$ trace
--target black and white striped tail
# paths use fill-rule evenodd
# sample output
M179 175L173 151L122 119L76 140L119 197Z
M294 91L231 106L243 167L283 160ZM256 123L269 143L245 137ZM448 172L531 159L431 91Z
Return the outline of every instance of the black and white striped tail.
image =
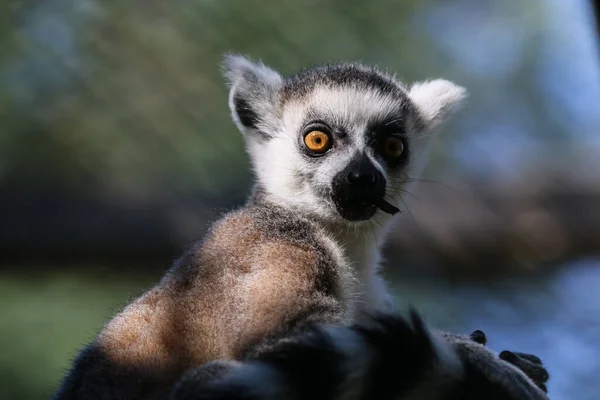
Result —
M461 363L450 347L435 339L415 312L411 312L410 321L399 316L383 315L372 317L367 323L351 327L313 327L297 338L280 344L257 359L245 363L223 377L193 390L180 389L181 396L175 396L177 400L206 399L254 399L259 400L292 399L399 399L410 393L422 393L425 399L436 394L452 374L460 374ZM435 384L416 385L432 380Z
M372 316L366 323L350 327L336 326L315 326L294 337L284 339L255 359L242 363L230 361L217 361L199 369L196 376L181 381L174 393L173 400L377 400L548 400L545 384L549 377L539 358L529 354L504 351L498 356L485 347L485 339L481 339L482 332L477 331L469 337L429 331L416 312L412 311L409 320L397 315Z

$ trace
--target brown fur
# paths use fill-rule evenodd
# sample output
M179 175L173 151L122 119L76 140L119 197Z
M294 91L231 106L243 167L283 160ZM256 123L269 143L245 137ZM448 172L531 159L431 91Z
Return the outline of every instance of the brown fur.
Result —
M289 162L300 164L280 185L272 171L265 172L263 162L273 161L272 169L279 168L277 156L287 155L286 151L300 151L291 140L280 141L262 146L277 135L281 138L296 139L309 121L290 121L309 116L311 110L299 110L296 103L284 106L279 101L280 94L295 92L301 97L317 88L340 86L356 92L351 104L378 99L372 107L359 107L356 113L335 101L322 112L334 128L358 141L369 140L369 147L375 152L371 126L393 117L396 123L426 112L432 127L447 114L449 107L463 99L463 89L446 81L438 80L422 84L409 93L418 100L414 110L408 109L408 93L390 77L354 63L317 68L286 80L270 69L238 56L227 57L225 73L231 85L229 101L234 120L246 138L248 153L258 174L259 186L246 208L226 216L215 225L204 241L196 245L182 257L157 285L127 307L108 323L95 342L81 352L58 395L59 399L164 399L179 376L187 370L215 360L224 361L193 376L213 376L235 364L225 360L242 360L259 354L312 322L335 324L352 322L361 310L386 308L390 303L381 280L376 275L376 244L385 229L359 229L343 217L347 194L335 188L349 184L348 168L355 169L349 158L344 169L334 161L306 174L310 155L303 150ZM394 163L392 178L402 177L408 157L404 157L401 164ZM377 180L377 197L386 184L383 177ZM352 145L348 149L359 150L363 161L367 160L361 146ZM320 219L319 224L307 219L308 214ZM344 222L338 227L324 227L336 221ZM396 134L411 128L398 125ZM374 187L358 186L359 191L370 191ZM369 173L384 176L373 166ZM369 199L377 205L381 199ZM281 205L269 203L267 197ZM276 145L284 145L279 153Z
M340 290L341 262L323 242L329 240L313 223L272 204L258 201L246 208L229 214L216 223L203 242L197 244L181 258L159 283L129 305L109 322L98 336L95 344L112 369L152 371L153 376L167 377L169 386L186 370L217 359L240 360L270 339L284 335L310 321L341 323L346 309Z

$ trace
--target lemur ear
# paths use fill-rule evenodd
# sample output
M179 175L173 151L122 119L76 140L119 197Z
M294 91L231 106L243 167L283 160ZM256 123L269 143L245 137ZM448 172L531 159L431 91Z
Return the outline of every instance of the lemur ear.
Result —
M412 85L409 91L409 97L418 110L421 123L420 127L423 132L430 132L435 130L441 126L455 111L463 105L467 97L467 93L466 89L449 81L441 79L431 80L432 81L419 82Z
M259 62L254 62L244 56L233 54L224 56L223 69L223 74L230 86L229 105L235 122L243 133L259 133L268 137L275 128L271 123L277 118L269 118L275 116L278 92L284 80L279 73Z

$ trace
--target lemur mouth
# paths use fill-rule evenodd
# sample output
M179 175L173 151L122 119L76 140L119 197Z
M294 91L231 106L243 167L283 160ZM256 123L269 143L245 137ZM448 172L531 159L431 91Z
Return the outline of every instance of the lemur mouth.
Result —
M391 215L394 215L400 212L400 209L383 199L381 199L375 203L375 206L384 212Z
M398 208L382 198L378 200L362 200L355 203L349 202L336 203L338 210L344 218L351 220L366 220L373 216L378 208L387 214L394 215L400 212Z

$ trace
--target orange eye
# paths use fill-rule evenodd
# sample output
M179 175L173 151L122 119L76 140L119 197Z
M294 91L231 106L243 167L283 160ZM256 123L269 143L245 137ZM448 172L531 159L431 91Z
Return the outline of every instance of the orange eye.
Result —
M331 140L329 135L321 131L315 130L306 135L304 139L305 144L308 149L316 153L323 153L329 149Z
M401 138L395 137L387 137L384 142L384 149L385 155L391 158L397 158L401 156L404 150L404 144Z

